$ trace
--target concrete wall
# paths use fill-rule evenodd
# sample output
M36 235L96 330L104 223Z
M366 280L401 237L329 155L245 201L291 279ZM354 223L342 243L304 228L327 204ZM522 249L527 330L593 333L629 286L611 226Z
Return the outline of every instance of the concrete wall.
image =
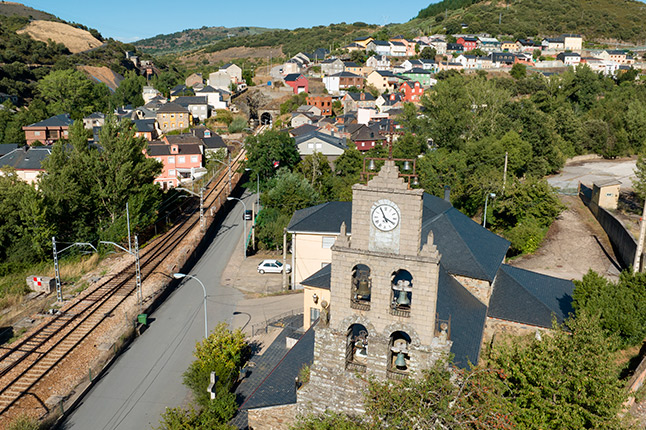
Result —
M330 290L319 288L304 286L304 311L303 330L306 331L311 327L311 309L318 309L320 313L322 309L322 303L324 302L330 303Z
M608 211L595 204L591 199L592 190L581 183L580 188L579 196L583 202L590 210L604 230L608 236L621 265L623 269L631 266L634 262L637 245L636 239L633 236L618 219Z

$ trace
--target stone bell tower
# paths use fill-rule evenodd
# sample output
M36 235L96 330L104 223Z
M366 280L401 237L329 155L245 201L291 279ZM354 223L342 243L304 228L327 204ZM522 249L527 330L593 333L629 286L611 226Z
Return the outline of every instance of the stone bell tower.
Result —
M393 160L387 160L380 172L366 184L353 185L352 222L352 236L348 238L344 224L332 250L330 302L316 328L314 362L311 367L310 382L298 391L299 408L321 412L327 409L351 414L363 412L363 390L366 386L364 376L370 375L380 379L398 380L414 376L424 369L432 366L438 358L447 358L452 343L447 338L448 323L436 320L436 310L440 257L431 235L422 247L423 189L409 189Z

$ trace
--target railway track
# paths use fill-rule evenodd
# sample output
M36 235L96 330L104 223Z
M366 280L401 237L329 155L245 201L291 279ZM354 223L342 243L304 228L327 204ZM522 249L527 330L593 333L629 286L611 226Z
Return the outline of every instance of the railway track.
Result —
M21 403L32 403L27 409L42 408L42 416L49 412L45 402L48 397L46 380L54 369L60 370L74 363L63 363L73 353L108 319L114 316L123 307L125 302L136 294L134 261L128 267L101 283L87 290L22 338L11 345L0 347L0 422L14 415L17 410L21 410ZM140 257L142 283L154 272L165 273L159 267L195 228L200 228L199 205L194 204L187 209L174 227L143 250ZM208 185L204 198L205 214L210 209L214 212L218 212L226 200L222 195L227 195L229 187L227 170L223 169L219 176ZM244 149L231 163L231 171L235 173L232 179L231 189L235 188L241 176L238 172L245 156Z

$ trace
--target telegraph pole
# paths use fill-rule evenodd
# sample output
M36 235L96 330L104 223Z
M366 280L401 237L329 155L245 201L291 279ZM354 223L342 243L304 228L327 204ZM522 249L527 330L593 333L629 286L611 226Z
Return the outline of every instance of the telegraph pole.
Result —
M134 257L135 255L136 273L136 283L138 298L140 309L142 309L143 305L143 296L141 278L140 261L139 256L139 252L138 237L139 236L135 235L135 250Z
M62 302L62 290L60 276L58 260L57 254L58 256L55 238L53 235L52 240L53 248L53 252L55 271L56 290L57 296L57 301Z
M640 219L640 233L636 251L635 254L633 268L633 274L641 271L641 257L643 252L645 235L646 233L646 224L645 220L646 216L646 201L644 205L642 217Z
M508 162L508 152L505 152L505 158L504 167L503 178L502 193L504 194L506 183L507 174Z

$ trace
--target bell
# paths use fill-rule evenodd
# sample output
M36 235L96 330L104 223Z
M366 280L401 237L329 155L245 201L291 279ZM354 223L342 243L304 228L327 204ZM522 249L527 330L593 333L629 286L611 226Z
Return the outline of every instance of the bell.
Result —
M408 299L408 295L406 291L400 291L398 295L397 304L400 305L409 306L410 304L410 300Z
M395 367L404 369L408 366L406 366L406 362L404 357L404 353L400 352L399 352L396 359L395 363Z
M370 293L369 282L367 278L361 278L363 279L359 279L356 294L361 297L364 298L370 295Z
M368 165L369 170L375 170L375 164L374 160L370 159L372 160L369 160L369 167Z
M408 161L404 161L403 168L406 171L410 170L410 162Z
M414 186L418 186L419 184L419 182L417 176L415 176L413 180L413 184Z

